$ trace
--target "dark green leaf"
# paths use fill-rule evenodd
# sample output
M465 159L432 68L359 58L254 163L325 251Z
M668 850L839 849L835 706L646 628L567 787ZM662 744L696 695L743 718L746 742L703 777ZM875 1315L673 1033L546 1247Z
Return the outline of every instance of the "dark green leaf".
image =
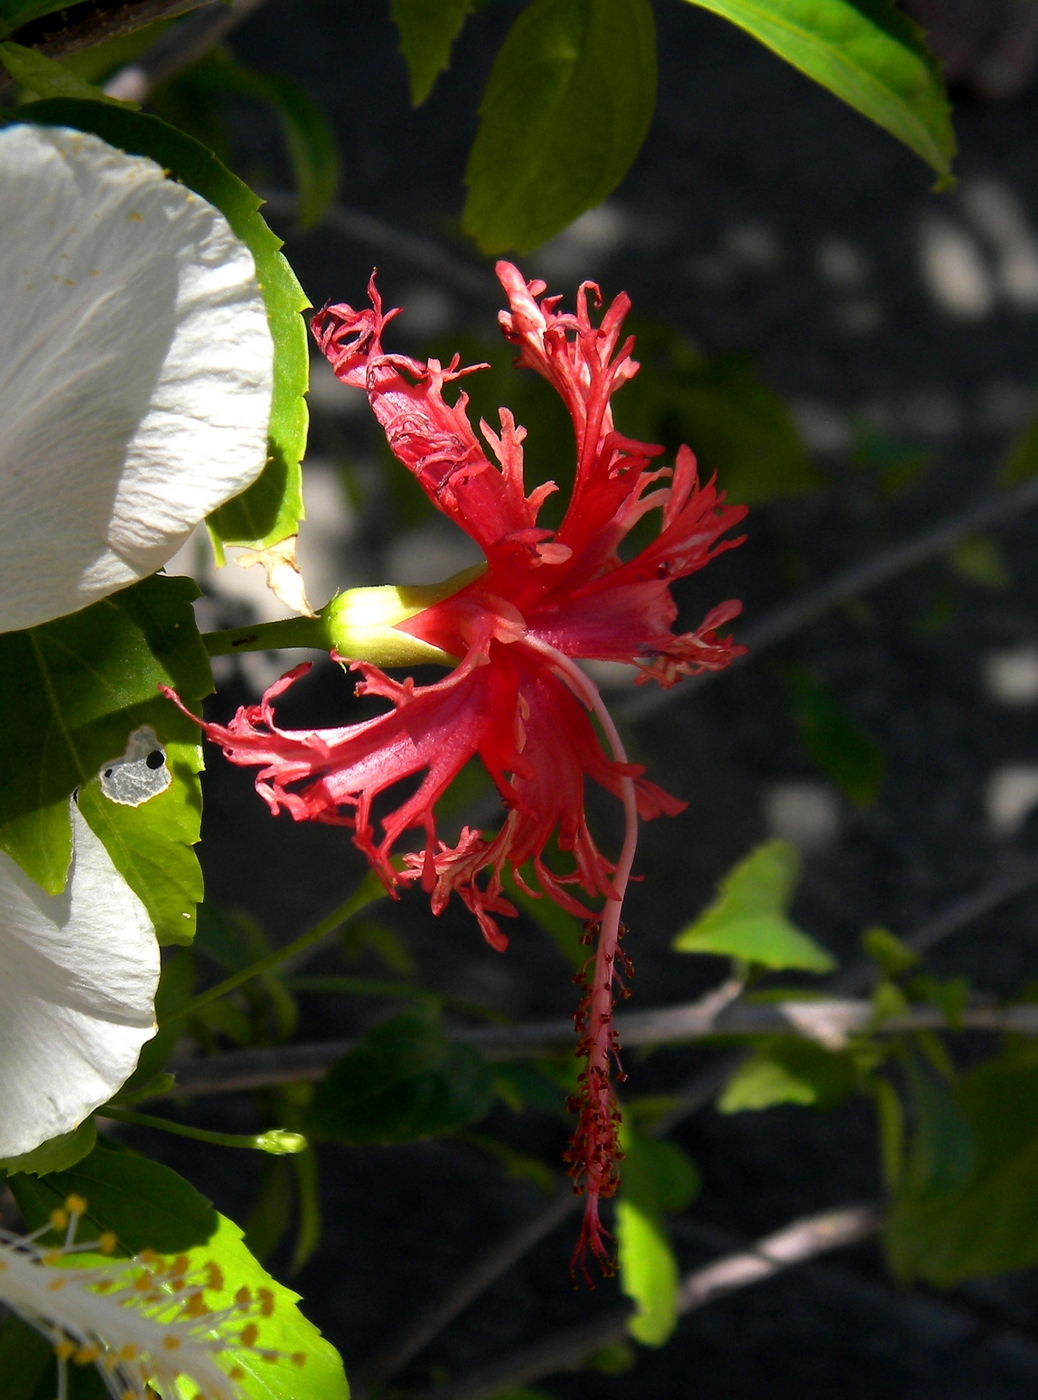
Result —
M721 883L719 894L713 905L676 935L672 946L680 952L720 954L775 969L798 968L818 972L830 971L835 965L833 958L811 937L795 927L785 915L801 871L799 852L788 842L774 840L759 847L735 867Z
M248 246L254 258L275 345L274 385L269 432L270 461L257 482L210 517L210 527L217 543L263 548L295 533L302 515L300 460L306 445L307 413L305 401L309 369L306 328L300 314L309 304L291 269L279 251L281 244L257 211L262 201L198 142L155 117L101 103L55 100L20 107L16 119L88 130L127 152L150 157L222 211L235 234Z
M882 751L845 711L829 689L801 668L790 668L785 677L795 722L804 746L821 772L833 781L856 806L864 808L872 805L877 798L884 778L886 762Z
M0 0L0 36L5 36L33 20L55 12L66 7L58 0Z
M468 190L462 225L485 252L531 251L606 197L624 176L647 134L655 103L656 69L654 20L650 0L535 0L517 17L496 59L480 106L480 127L470 155L466 175Z
M705 359L685 337L671 327L640 318L629 318L627 328L636 335L636 356L642 368L617 399L617 419L622 430L642 440L663 443L671 453L684 442L696 453L701 478L718 477L718 484L733 501L752 504L814 491L826 485L824 476L807 455L792 416L778 395L761 381L749 357L731 354Z
M986 1276L1038 1264L1038 1219L1034 1207L1038 1185L1038 1045L1011 1045L999 1057L969 1072L950 1093L928 1080L926 1097L916 1094L916 1110L922 1130L921 1143L913 1149L889 1218L887 1246L894 1271L902 1278L920 1277L943 1287L972 1276Z
M937 171L942 185L950 182L955 145L949 104L937 61L927 49L919 28L889 0L687 0L735 23L822 86L906 144Z
M749 1110L759 1110L783 1103L792 1103L824 1109L831 1108L848 1097L857 1085L853 1062L848 1055L830 1052L813 1042L777 1037L760 1042L751 1054L731 1076L716 1104L718 1111L729 1114Z
M300 229L309 228L319 220L336 195L339 179L339 158L335 133L321 107L301 88L282 76L262 73L237 64L227 51L218 49L210 52L182 78L200 93L236 93L262 101L273 107L282 126L299 201L297 222Z
M271 1289L275 1299L274 1313L260 1323L264 1344L285 1354L306 1353L307 1361L301 1369L285 1362L272 1366L253 1353L235 1350L234 1361L247 1373L240 1386L249 1400L347 1400L348 1389L339 1356L295 1307L298 1296L271 1278L243 1245L241 1229L212 1209L210 1203L174 1172L159 1164L101 1144L74 1169L35 1180L21 1175L9 1181L29 1229L41 1226L70 1193L83 1196L89 1204L83 1230L114 1231L124 1253L134 1254L148 1247L162 1254L186 1254L193 1268L213 1260L224 1274L225 1290L212 1290L207 1300L217 1307L231 1305L234 1293L244 1285L254 1293L261 1288Z
M73 789L94 779L100 768L125 751L129 734L144 723L152 726L159 740L183 741L185 732L173 706L156 696L159 683L171 685L190 702L211 690L210 667L190 608L198 587L189 579L155 576L74 614L28 630L0 635L0 704L7 721L0 737L0 761L5 775L0 790L0 844L44 889L57 894L64 886L71 854L71 829L68 802ZM150 910L155 903L158 921L166 925L184 891L184 866L195 859L188 844L172 858L170 885L152 869L156 884L135 885L140 869L127 856L130 822L113 826L112 858ZM190 761L183 761L173 782L184 790L164 804L155 826L167 819L166 837L177 841L198 839L186 813L198 811L198 780ZM157 799L131 811L141 815L141 831L153 822L143 814ZM142 861L153 848L153 832L142 836ZM100 829L102 841L112 834Z
M999 484L1006 487L1016 486L1038 473L1038 417L1035 417L1013 442L999 476Z
M333 1067L325 1081L319 1086L304 1119L304 1131L311 1137L331 1139L351 1145L407 1142L455 1131L485 1116L493 1100L493 1079L490 1069L471 1046L448 1042L433 1015L408 1014L389 1020L369 1031L360 1044Z
M22 1172L37 1176L68 1169L90 1153L96 1144L97 1134L93 1118L87 1118L78 1127L43 1144L29 1152L13 1158L0 1159L0 1171L12 1174Z
M987 536L973 536L959 542L945 557L952 571L965 580L987 588L1003 590L1010 586L1011 580L1002 552L996 542Z
M0 1328L0 1372L4 1377L5 1394L8 1400L54 1400L54 1357L52 1344L17 1316L8 1315ZM45 1384L47 1388L46 1394L42 1388Z
M427 0L391 0L391 14L400 36L400 48L408 67L413 105L418 106L426 100L440 72L448 67L451 48L472 7L472 0L438 0L433 5Z

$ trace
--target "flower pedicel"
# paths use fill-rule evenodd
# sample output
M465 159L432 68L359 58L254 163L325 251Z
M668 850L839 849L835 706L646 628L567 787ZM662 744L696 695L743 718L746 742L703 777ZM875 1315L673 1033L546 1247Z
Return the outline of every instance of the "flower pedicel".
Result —
M662 449L627 438L614 427L610 396L637 372L632 339L620 340L628 298L617 296L596 327L588 311L589 292L600 305L598 287L587 282L578 289L576 314L560 312L541 281L526 283L514 265L501 261L496 270L510 302L499 324L519 352L516 364L540 372L562 396L572 419L576 443L576 482L562 522L556 531L538 525L538 511L554 484L525 493L522 428L501 408L499 430L479 424L493 462L467 419L465 393L449 405L443 388L475 370L384 353L381 333L395 312L385 314L372 279L369 310L330 305L313 318L314 335L340 381L363 389L393 451L438 508L480 545L487 563L427 592L425 606L400 606L393 632L421 659L438 658L454 669L433 686L390 679L346 626L332 655L362 673L356 692L385 697L392 707L374 719L336 729L285 731L276 726L272 703L308 667L296 667L226 725L202 725L233 763L260 767L255 786L275 814L285 808L296 819L345 825L392 893L401 882L419 882L438 914L455 892L473 913L491 947L506 948L497 917L516 914L502 888L505 869L526 889L520 869L529 861L538 889L570 913L589 918L575 891L604 903L587 928L596 945L577 1022L580 1054L586 1061L572 1107L579 1117L567 1157L577 1190L587 1198L577 1257L588 1251L610 1267L598 1203L618 1186L618 1110L609 1077L617 1046L612 1021L613 991L625 961L619 947L621 907L635 852L637 820L684 809L630 763L598 691L576 663L587 658L631 663L640 668L639 681L671 686L684 675L723 668L741 649L716 631L740 612L739 602L721 603L694 632L676 635L670 584L741 541L720 538L746 514L698 480L694 455L682 446L672 469L650 467ZM470 758L481 757L507 813L496 836L465 828L454 848L438 839L433 806ZM627 825L622 850L615 865L598 850L583 810L587 776L622 800ZM421 785L373 828L371 804L387 788L422 773ZM626 561L618 551L632 528L654 509L662 516L657 537ZM416 826L424 831L424 847L398 873L390 858L403 833ZM544 850L552 838L571 866L560 874L545 863ZM347 594L324 610L347 616ZM597 718L609 750L605 752L590 716Z

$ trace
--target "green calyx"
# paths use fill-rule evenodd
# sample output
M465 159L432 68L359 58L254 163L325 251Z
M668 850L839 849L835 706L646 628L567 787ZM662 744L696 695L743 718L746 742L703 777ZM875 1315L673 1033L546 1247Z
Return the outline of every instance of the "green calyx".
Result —
M315 617L296 617L206 634L203 638L209 656L234 654L238 652L300 647L338 653L342 657L383 667L405 667L432 663L452 667L459 659L399 629L398 625L458 592L485 571L486 564L478 564L438 584L418 586L382 586L353 589L333 597Z

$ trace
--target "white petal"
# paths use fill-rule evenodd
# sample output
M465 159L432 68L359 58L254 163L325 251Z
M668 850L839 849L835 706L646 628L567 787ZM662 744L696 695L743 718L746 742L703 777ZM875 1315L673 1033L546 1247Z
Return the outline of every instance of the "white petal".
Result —
M106 850L73 805L74 857L66 890L58 896L47 895L5 854L0 852L0 1157L17 1156L78 1125L89 1112L106 1102L134 1071L142 1045L155 1034L154 999L159 973L159 955L153 929L143 904L117 872Z
M91 134L24 123L0 130L0 629L24 628L76 610L151 573L165 562L206 515L251 484L265 465L272 382L273 345L251 253L233 234L223 215L145 158L129 156Z

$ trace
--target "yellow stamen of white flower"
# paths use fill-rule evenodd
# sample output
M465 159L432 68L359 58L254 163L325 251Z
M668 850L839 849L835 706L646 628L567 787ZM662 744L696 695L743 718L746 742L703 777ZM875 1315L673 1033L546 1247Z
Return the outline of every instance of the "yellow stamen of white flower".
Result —
M276 1300L271 1290L240 1288L227 1306L211 1306L205 1293L224 1291L224 1273L212 1259L196 1264L182 1254L168 1261L149 1249L132 1258L94 1260L114 1250L117 1241L109 1233L91 1242L76 1242L76 1230L88 1204L74 1195L39 1230L24 1236L0 1229L0 1301L52 1342L58 1366L59 1397L67 1394L67 1365L95 1365L112 1400L176 1400L183 1394L178 1382L191 1381L205 1400L244 1400L239 1382L247 1374L238 1363L246 1353L259 1360L303 1365L304 1354L286 1354L261 1345L261 1321L271 1316ZM59 1248L40 1247L39 1238L53 1229L65 1231L65 1243Z

